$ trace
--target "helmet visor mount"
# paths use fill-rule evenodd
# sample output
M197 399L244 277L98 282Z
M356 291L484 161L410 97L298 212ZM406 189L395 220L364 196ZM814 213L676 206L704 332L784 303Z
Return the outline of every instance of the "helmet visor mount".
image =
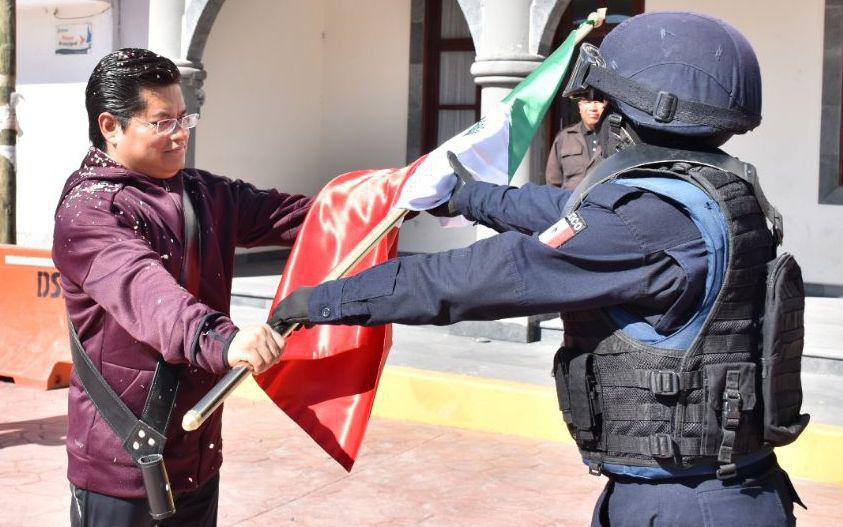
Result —
M592 87L585 83L590 67L595 66L605 68L605 63L597 47L588 43L584 43L580 46L578 58L574 65L568 82L562 93L563 97L577 98L585 96L593 91Z

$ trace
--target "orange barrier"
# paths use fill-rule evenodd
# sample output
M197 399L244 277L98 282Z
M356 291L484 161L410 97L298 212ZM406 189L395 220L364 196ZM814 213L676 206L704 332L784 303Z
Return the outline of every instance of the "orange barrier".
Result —
M63 387L69 384L72 363L70 354L65 305L60 284L59 275L50 257L50 251L0 244L0 377L10 378L17 384L44 389Z

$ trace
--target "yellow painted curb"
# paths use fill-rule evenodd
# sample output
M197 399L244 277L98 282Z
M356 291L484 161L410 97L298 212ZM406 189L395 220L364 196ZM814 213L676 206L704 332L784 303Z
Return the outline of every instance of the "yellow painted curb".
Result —
M387 367L384 372L373 410L374 415L387 418L400 419L488 432L516 435L535 439L573 442L562 422L554 391L546 387L522 383L399 367Z
M388 366L384 369L373 411L375 416L496 433L510 434L535 439L573 443L563 424L553 387L394 366ZM823 482L843 485L843 457L838 453L843 446L843 427L811 423L796 443L775 450L783 467L793 476ZM253 400L269 400L252 378L239 386L233 395Z
M795 443L776 449L776 454L782 466L793 476L819 481L843 485L843 457L839 454L843 446L843 427L811 422Z
M249 375L246 380L240 383L236 389L232 392L231 396L254 401L267 401L271 402L271 400L255 381L253 376Z

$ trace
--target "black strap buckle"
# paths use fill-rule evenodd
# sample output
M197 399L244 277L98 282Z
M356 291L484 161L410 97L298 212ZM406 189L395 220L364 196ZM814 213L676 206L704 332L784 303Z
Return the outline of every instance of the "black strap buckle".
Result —
M678 99L674 94L664 91L659 91L657 95L652 114L657 122L669 122L673 120L678 106Z
M159 454L163 452L163 448L166 441L166 436L142 420L138 420L131 433L125 437L122 446L131 456L136 463L143 457L153 454Z
M671 371L652 371L650 377L650 388L653 393L657 395L674 395L678 394L680 387L680 379L678 373Z
M597 436L592 432L588 430L578 430L574 434L577 443L588 445L592 444L598 440Z
M740 420L742 405L742 400L739 392L734 390L726 390L724 393L722 414L723 428L727 430L736 430L739 424Z
M733 478L737 475L737 466L733 463L729 463L718 468L716 472L716 476L718 480L727 480Z
M672 458L674 455L674 448L673 441L670 435L665 433L658 433L648 437L650 456L657 458Z

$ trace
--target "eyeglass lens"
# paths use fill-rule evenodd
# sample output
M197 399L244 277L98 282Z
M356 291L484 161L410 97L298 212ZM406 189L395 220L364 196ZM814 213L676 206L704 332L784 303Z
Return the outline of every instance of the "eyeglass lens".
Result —
M158 121L157 126L157 133L162 134L171 134L175 131L176 127L180 125L183 129L188 130L194 128L198 123L199 119L199 115L194 113L185 116L180 119L169 119Z

